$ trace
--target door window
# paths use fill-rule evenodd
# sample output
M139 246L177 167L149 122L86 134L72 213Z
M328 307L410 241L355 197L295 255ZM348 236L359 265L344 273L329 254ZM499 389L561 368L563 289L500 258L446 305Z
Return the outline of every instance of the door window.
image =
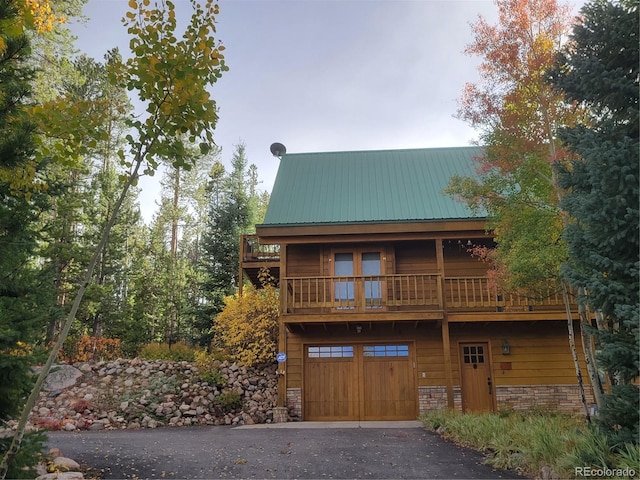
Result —
M357 249L352 252L333 252L333 269L332 276L337 277L333 282L333 295L336 309L379 309L384 307L383 294L384 290L382 256L380 251L364 251L364 249Z
M364 277L364 286L365 302L366 308L381 308L382 292L382 282L379 277L381 274L381 265L380 252L363 252L361 257L362 265L362 274Z
M475 346L463 346L463 360L465 364L481 364L485 362L484 357L484 349L482 345Z
M334 274L338 277L354 277L354 257L353 253L336 253L334 259ZM336 302L353 302L355 295L355 288L354 279L345 278L335 282L334 289L334 298Z

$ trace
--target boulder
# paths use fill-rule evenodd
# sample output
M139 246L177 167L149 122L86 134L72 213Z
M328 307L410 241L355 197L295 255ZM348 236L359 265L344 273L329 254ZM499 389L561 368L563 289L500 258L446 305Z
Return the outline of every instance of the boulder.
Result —
M66 457L60 456L53 459L53 465L55 469L62 471L77 471L81 466L75 461Z
M55 473L50 473L36 477L36 480L84 480L84 475L80 472L57 472Z
M43 384L43 390L50 392L57 392L71 387L76 385L78 379L83 375L81 371L74 367L69 365L55 365L47 376Z

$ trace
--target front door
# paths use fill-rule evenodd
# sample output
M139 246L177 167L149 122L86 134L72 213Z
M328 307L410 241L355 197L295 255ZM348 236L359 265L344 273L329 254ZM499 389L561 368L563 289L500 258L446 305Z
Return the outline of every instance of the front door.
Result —
M481 343L460 343L460 352L461 386L462 404L463 412L485 412L492 411L494 403L493 398L493 394L494 390L489 361L489 354L488 343L483 342Z

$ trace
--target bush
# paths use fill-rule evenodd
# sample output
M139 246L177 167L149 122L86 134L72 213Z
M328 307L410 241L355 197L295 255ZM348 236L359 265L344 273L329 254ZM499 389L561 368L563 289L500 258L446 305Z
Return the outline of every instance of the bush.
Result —
M574 467L580 466L596 468L623 469L627 467L639 472L638 459L638 447L627 443L617 454L607 445L607 437L596 428L586 425L584 419L553 413L529 413L463 414L449 410L438 410L424 413L421 419L426 427L435 430L439 428L445 437L453 440L457 443L486 452L486 463L498 468L515 469L534 476L539 476L544 468L551 468L555 474L561 478L574 477Z
M120 349L121 343L120 339L101 337L93 337L85 334L79 337L68 337L65 341L63 347L60 351L59 356L60 360L70 363L77 362L85 362L91 360L103 360L107 361L114 360L120 357L121 351Z
M197 351L195 354L195 359L194 364L198 369L199 375L201 379L209 383L209 384L218 386L226 384L226 380L218 368L222 360L220 355L209 354L205 351Z
M139 356L148 360L161 360L184 361L192 362L195 358L196 349L183 342L179 342L171 345L164 343L150 343L142 348Z
M32 479L37 477L36 467L42 459L42 453L47 439L45 433L41 431L25 433L20 448L9 464L6 478L15 479ZM4 456L12 441L12 437L0 438L0 457Z
M222 392L219 396L215 397L214 401L223 411L225 413L233 412L234 411L242 406L242 399L240 393L233 391L229 391L227 392Z
M273 287L267 286L259 290L250 287L246 288L242 296L234 295L225 298L225 306L222 312L216 317L214 329L217 338L236 361L245 366L255 366L261 364L274 362L277 351L279 304L278 291Z

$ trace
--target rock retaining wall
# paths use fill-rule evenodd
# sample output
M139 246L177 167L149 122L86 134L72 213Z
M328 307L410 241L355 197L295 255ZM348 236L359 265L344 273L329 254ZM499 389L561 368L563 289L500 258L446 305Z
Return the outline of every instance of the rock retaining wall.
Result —
M216 362L217 373L212 376L218 384L208 383L195 366L188 362L156 361L121 359L111 362L79 363L54 367L32 413L31 422L34 426L71 431L78 429L121 429L154 428L162 426L209 425L234 425L272 422L277 399L276 365L258 369L247 369L234 364Z

